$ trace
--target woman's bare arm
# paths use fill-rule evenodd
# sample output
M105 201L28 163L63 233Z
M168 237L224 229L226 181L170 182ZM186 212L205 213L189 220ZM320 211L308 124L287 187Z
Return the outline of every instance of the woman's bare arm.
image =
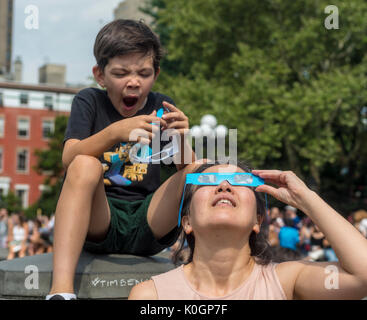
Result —
M287 265L296 269L296 276L294 282L294 297L304 299L346 299L350 298L355 299L367 296L367 240L345 219L319 197L316 193L312 191L292 172L285 172L274 170L254 170L253 173L265 179L264 181L277 185L278 189L267 185L259 186L255 191L266 192L281 201L296 207L308 215L324 234L327 239L334 250L339 260L339 263L326 263L292 262ZM334 284L327 282L333 278L335 275Z

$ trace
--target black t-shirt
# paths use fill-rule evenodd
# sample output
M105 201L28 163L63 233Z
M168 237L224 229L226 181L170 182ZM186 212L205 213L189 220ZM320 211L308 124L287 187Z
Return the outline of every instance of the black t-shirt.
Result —
M160 184L160 163L138 163L134 164L130 162L129 153L130 148L137 142L118 143L108 150L99 158L105 169L104 176L106 195L111 197L129 200L138 200L143 199L158 188ZM88 88L80 91L74 98L72 105L64 140L64 144L69 139L77 139L82 140L96 134L118 120L126 119L116 111L105 90L94 88ZM166 101L174 105L173 99L160 93L150 92L145 105L142 109L137 112L135 116L149 114L162 107L162 102ZM161 150L170 141L161 141L160 146ZM147 152L151 152L150 146Z

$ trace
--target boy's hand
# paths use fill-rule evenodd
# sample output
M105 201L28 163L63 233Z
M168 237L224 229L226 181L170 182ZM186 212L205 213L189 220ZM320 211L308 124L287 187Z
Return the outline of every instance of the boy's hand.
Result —
M189 129L189 123L188 118L183 112L173 105L165 101L164 101L162 105L171 111L168 113L164 113L162 117L162 119L166 121L167 125L162 128L165 129L173 129L177 130L180 134L182 136L184 135L185 131Z
M159 127L151 123L160 123L160 126L163 127L167 126L166 121L156 116L156 112L155 110L149 115L142 115L129 118L118 121L113 124L114 127L113 130L118 141L127 142L131 141L135 141L139 142L143 144L149 144L152 140L155 135L159 130Z

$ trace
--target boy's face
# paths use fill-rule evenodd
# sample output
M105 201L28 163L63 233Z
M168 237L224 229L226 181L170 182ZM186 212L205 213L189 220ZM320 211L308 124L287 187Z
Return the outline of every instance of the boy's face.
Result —
M131 117L135 115L137 111L143 108L145 104L147 96L159 74L159 69L157 73L154 72L152 55L145 55L141 53L131 53L121 56L117 56L110 59L103 72L96 65L93 69L94 76L99 85L106 88L109 97L116 110L124 117Z

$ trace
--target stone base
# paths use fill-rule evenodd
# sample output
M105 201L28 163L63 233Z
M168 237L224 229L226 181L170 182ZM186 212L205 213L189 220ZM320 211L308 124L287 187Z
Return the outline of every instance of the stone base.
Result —
M74 287L78 299L126 299L132 287L136 284L151 278L151 276L165 272L175 268L168 258L168 253L161 254L151 257L141 257L129 255L119 255L115 254L107 255L93 255L83 251L79 260L75 276ZM49 253L0 262L0 299L44 299L51 287L52 277L52 260L53 254Z

